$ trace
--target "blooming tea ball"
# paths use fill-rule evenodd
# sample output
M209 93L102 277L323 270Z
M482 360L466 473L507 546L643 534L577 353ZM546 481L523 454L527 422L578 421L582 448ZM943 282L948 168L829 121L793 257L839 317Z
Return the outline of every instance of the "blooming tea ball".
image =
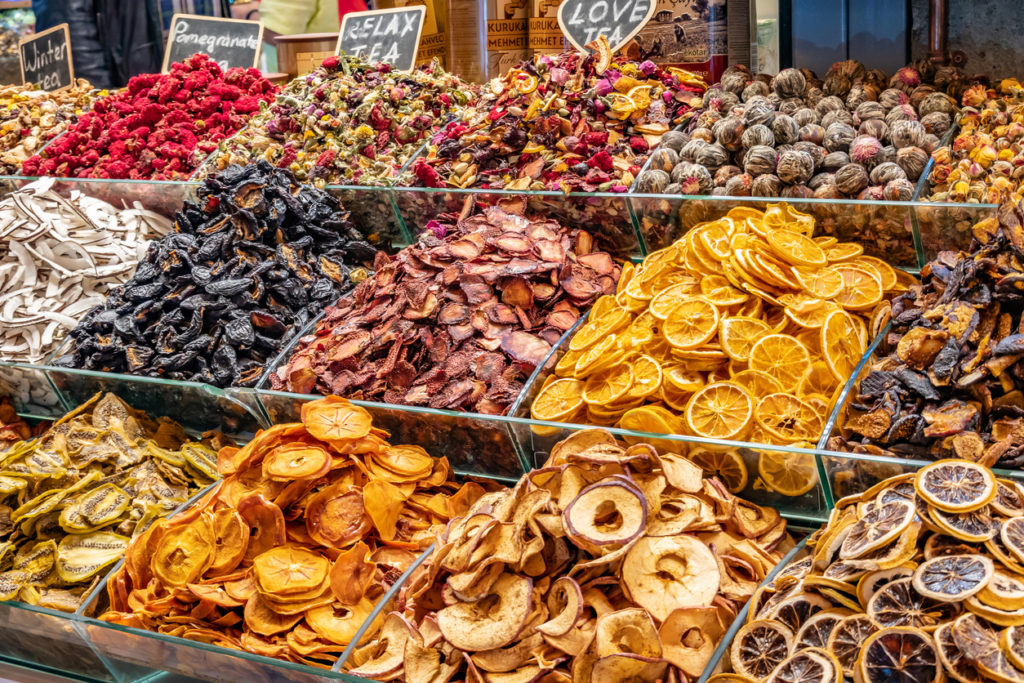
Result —
M834 176L834 184L839 191L847 195L855 195L869 185L869 177L867 172L864 167L857 163L851 163L844 166L837 171Z
M801 184L810 179L814 171L814 161L811 155L804 151L794 150L785 151L779 156L776 168L776 173L783 182L790 184Z
M779 72L772 80L772 88L781 98L795 97L799 97L803 95L805 91L807 83L805 76L798 69L792 68L788 68Z
M666 187L671 183L671 178L668 172L658 169L649 169L640 175L635 182L634 188L636 192L643 194L659 194L664 192Z
M782 182L775 174L766 174L754 178L751 185L751 193L754 196L767 197L779 197L782 190Z
M756 177L765 174L771 174L775 173L778 159L777 153L775 149L769 146L763 145L756 145L747 150L744 156L744 169L747 174Z
M800 127L792 117L780 114L776 116L772 123L771 128L776 144L789 144L798 140Z
M763 124L755 124L744 131L742 137L742 147L746 149L759 145L774 146L775 142L775 138L771 129Z
M906 147L921 147L927 132L924 126L920 121L912 120L900 120L890 127L890 138L894 146L898 149Z

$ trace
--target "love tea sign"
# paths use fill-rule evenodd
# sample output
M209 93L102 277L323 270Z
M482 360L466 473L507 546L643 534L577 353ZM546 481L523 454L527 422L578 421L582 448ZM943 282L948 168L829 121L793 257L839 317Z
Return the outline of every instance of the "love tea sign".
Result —
M362 56L372 62L386 62L399 71L408 72L414 69L426 12L426 8L421 5L409 7L348 13L344 15L336 52Z
M586 51L586 45L603 35L607 37L613 53L617 51L639 33L655 14L657 4L655 0L563 0L558 10L558 22L563 32L571 43L581 51Z

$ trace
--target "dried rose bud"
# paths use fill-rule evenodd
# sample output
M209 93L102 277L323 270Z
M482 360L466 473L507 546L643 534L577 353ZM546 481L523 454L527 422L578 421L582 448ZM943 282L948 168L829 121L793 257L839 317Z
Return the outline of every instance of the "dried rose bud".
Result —
M878 139L870 136L861 135L853 139L850 146L849 153L852 162L863 165L870 168L881 162L880 158L882 146Z

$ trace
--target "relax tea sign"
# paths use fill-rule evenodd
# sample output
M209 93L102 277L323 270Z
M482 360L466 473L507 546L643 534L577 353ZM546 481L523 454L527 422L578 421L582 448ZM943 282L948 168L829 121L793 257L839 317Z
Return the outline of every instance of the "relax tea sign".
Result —
M344 16L336 52L362 56L372 62L386 62L399 71L410 72L415 66L426 10L423 5L409 7L348 13Z
M586 51L586 45L603 35L607 37L613 52L617 51L637 35L652 18L656 9L656 0L564 0L559 8L558 19L562 31L573 45L582 51Z

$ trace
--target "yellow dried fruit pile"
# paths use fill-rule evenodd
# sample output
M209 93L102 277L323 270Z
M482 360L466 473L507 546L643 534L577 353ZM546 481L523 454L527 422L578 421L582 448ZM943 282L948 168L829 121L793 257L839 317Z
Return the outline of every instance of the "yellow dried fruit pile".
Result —
M259 433L245 448L222 448L217 466L226 479L197 505L171 519L159 521L129 546L124 565L108 582L110 609L100 619L328 669L369 615L375 603L455 516L463 514L485 490L476 483L454 484L447 460L431 458L421 447L390 445L385 431L372 427L371 414L341 398L329 397L303 405L300 423L279 425Z
M780 514L734 496L685 458L641 443L626 448L601 429L579 432L555 446L545 466L524 476L513 489L486 494L450 524L437 550L411 577L397 603L405 607L386 615L379 636L353 654L346 664L352 673L375 680L434 681L460 680L639 681L697 680L739 610L792 543Z
M600 297L530 408L533 418L564 422L583 422L653 433L669 433L771 444L812 445L820 436L832 400L864 354L871 337L888 319L888 299L914 281L881 260L864 255L861 246L814 235L814 219L785 204L772 204L765 212L737 207L721 219L695 227L674 244L648 256L640 266L624 268L615 296ZM778 462L761 462L760 475L770 488L788 495L800 495L814 485L813 467L803 467L807 474L796 477ZM734 491L741 490L747 479L745 469L728 481ZM727 466L738 470L744 463L734 457Z
M217 478L215 449L226 443L220 434L211 434L201 442L192 440L180 425L164 418L154 421L111 394L99 394L57 422L36 440L18 442L0 456L0 600L16 600L59 610L75 611L89 591L123 555L132 536L142 533L154 519L165 517Z
M839 501L828 524L808 541L813 554L785 569L753 598L747 623L737 633L728 658L737 681L839 681L841 676L865 683L896 681L1024 681L1024 490L1017 483L996 478L988 468L964 460L942 460L910 473L887 479L865 492Z

